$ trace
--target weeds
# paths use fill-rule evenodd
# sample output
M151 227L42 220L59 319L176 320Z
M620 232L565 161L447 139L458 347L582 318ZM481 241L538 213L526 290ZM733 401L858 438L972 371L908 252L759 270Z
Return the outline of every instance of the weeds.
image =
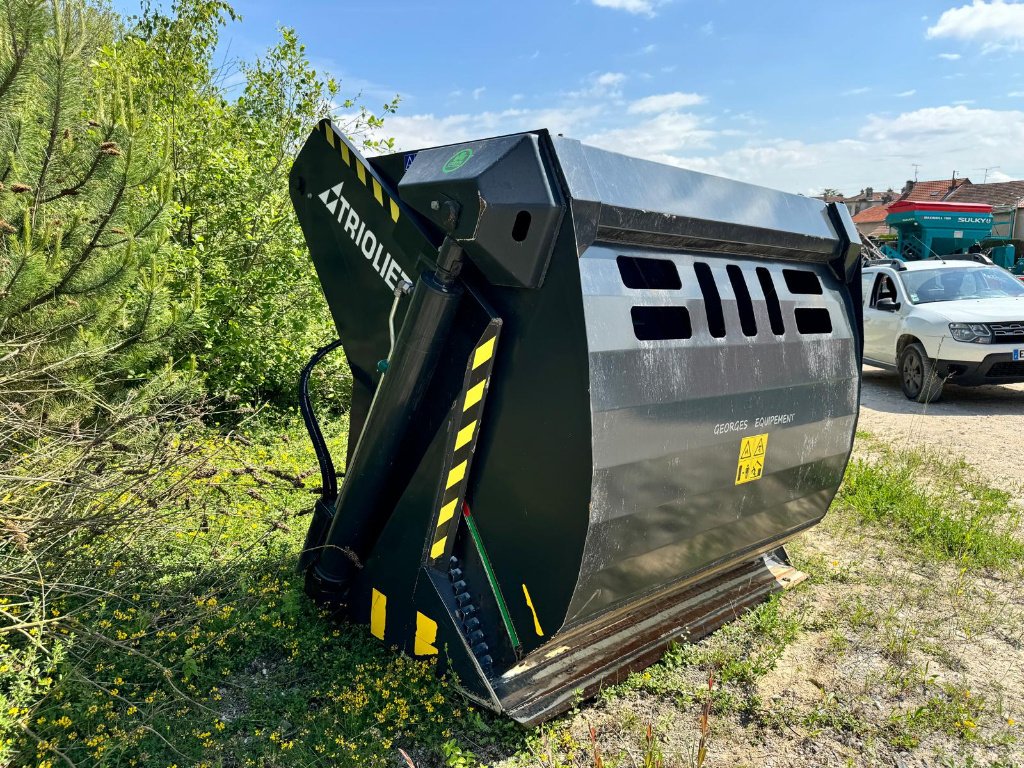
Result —
M873 460L857 459L851 463L837 498L839 505L853 511L860 521L883 526L930 555L955 560L966 566L999 568L1024 560L1024 542L1017 533L1021 522L1021 511L1010 503L1010 493L985 485L965 463L946 459L921 450L898 451L882 446Z

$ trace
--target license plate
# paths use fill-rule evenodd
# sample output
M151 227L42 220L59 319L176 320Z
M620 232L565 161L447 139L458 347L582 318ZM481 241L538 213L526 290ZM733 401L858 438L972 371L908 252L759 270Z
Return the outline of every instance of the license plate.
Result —
M1012 355L1013 353L1013 361L1019 361L1024 360L1024 349L1014 349Z

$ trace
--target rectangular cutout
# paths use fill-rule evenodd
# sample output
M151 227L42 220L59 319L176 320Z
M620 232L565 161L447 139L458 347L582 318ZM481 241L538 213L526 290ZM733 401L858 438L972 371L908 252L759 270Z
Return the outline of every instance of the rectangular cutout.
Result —
M721 338L726 335L726 331L723 310L720 296L710 267L707 263L695 262L694 268L704 301L709 331L712 337Z
M784 269L783 274L788 290L794 294L819 295L823 293L822 287L818 277L815 273L808 270Z
M796 308L795 314L798 331L802 334L827 334L832 332L832 324L828 310L823 308Z
M692 335L692 329L688 310L684 307L633 306L631 312L634 334L638 340L662 340L689 339Z
M726 268L737 302L737 307L743 334L749 337L758 335L752 300L743 275L742 269L738 265L730 264Z
M650 258L624 256L620 255L615 259L624 285L628 288L635 289L662 290L677 290L681 288L681 280L675 263L671 260Z
M769 269L759 266L756 271L760 285L764 294L772 332L778 336L784 335L785 329L780 303Z

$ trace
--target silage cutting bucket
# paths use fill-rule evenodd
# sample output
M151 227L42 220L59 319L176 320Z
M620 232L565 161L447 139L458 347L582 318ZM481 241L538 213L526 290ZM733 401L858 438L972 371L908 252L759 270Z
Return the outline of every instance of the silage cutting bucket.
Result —
M859 242L845 207L622 156L538 131L366 159L326 120L310 136L291 172L291 195L354 376L347 474L338 494L327 476L301 561L310 594L331 603L383 641L418 656L436 655L474 700L526 723L540 722L605 684L655 660L671 641L699 638L778 589L786 567L781 543L821 520L839 485L851 449L857 415L861 350Z

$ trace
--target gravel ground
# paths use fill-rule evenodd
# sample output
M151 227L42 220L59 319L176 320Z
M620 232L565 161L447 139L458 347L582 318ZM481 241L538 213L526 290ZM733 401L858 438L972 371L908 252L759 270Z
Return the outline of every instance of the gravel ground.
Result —
M1024 446L1024 384L975 387L946 386L940 402L924 405L905 399L895 373L865 365L864 370L859 429L898 444L902 442L912 447L945 448L950 454L964 458L1000 487L1020 492L1024 478L1021 453Z

